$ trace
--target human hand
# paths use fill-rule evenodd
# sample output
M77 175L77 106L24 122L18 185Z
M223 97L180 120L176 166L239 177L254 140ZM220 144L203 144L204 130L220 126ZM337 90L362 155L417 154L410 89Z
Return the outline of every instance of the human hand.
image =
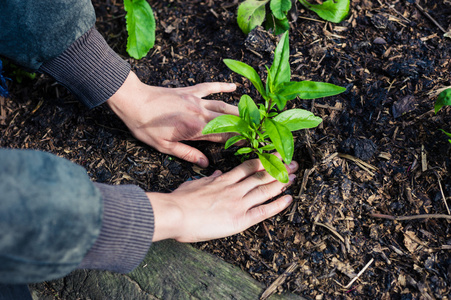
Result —
M209 121L222 114L231 114L238 115L238 107L220 101L200 99L214 93L231 92L236 89L235 84L227 83L204 83L189 87L179 88L167 88L150 86L142 83L134 73L131 72L121 87L107 102L111 108L122 120L136 138L164 153L175 156L203 167L208 167L208 159L202 152L179 141L191 141L206 140L214 142L225 142L230 135L203 135L202 130Z
M215 171L211 176L183 183L178 189L168 194L149 192L147 195L152 205L155 217L155 228L153 240L174 239L180 242L199 242L229 236L243 231L251 226L277 214L289 206L292 200L290 195L283 196L269 203L265 202L281 193L297 177L293 174L298 168L298 164L293 161L287 168L290 180L286 185L276 180L266 172L259 159L253 159L245 162L224 175L219 171Z

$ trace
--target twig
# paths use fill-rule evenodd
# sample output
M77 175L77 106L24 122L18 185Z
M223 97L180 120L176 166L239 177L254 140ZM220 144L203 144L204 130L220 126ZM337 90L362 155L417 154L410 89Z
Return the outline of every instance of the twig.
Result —
M451 215L450 210L448 206L446 198L444 194L442 186L440 181L440 177L438 173L434 171L435 175L436 174L438 182L442 197L444 203L446 208L449 215Z
M250 49L247 49L256 55L261 58L263 58L263 56L259 53L254 50Z
M314 106L317 107L321 108L334 110L341 111L344 109L341 107L337 107L328 105L318 104L320 103L315 103Z
M354 162L361 168L368 172L371 176L372 176L376 175L370 170L377 171L377 168L374 166L365 162L362 160L353 156L347 154L339 153L338 155L339 157L348 159Z
M417 1L415 1L415 6L428 18L444 33L446 33L446 30L428 13L419 5Z
M270 233L265 223L266 222L262 222L262 224L267 235L270 241L272 241L272 238Z
M372 258L358 274L345 286L345 289L351 288L349 287L364 273L369 266L373 263L374 259Z
M317 222L314 222L314 225L318 225L324 227L328 229L333 233L344 243L345 243L345 240L344 239L332 226L325 224Z
M294 262L286 269L284 273L277 278L264 292L261 296L259 300L264 300L269 298L270 296L276 292L278 287L282 285L285 281L287 277L291 275L298 267L298 263Z
M323 23L327 23L324 21L315 19L306 17L298 16L298 18L307 20Z
M422 172L428 171L426 170L428 169L427 162L427 156L426 152L424 148L424 145L422 145L421 148L421 158Z
M419 219L438 218L442 218L446 219L451 220L451 216L450 215L440 214L425 214L409 216L394 216L383 214L369 214L370 217L387 219L395 221L402 221Z

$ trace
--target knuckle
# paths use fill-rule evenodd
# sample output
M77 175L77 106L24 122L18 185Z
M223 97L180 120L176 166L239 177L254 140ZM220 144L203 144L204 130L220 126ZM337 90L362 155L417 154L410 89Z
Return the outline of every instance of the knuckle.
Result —
M266 177L266 172L256 172L254 175L255 178L259 180L264 180Z
M229 111L227 109L227 104L221 101L216 101L217 110L219 113L223 113L223 114Z
M260 185L258 188L259 192L264 195L265 198L268 199L272 197L272 195L270 189L269 190L268 185Z
M190 149L189 149L185 151L184 152L184 153L180 155L180 158L187 161L191 161L189 160L194 157L194 153L193 153L194 151Z
M253 159L251 160L247 160L244 162L243 163L244 167L248 168L252 170L258 170L259 162L259 160L257 159Z
M267 215L267 211L265 206L259 206L255 208L257 217L260 219L265 219Z

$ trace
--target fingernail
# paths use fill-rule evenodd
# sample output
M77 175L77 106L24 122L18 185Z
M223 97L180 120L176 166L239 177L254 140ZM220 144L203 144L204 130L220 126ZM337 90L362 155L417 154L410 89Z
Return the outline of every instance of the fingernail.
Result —
M290 173L289 178L290 183L293 182L296 177L296 175L292 174L291 175Z
M289 204L290 203L292 202L293 198L290 196L288 195L284 197L284 201Z
M294 161L292 161L289 165L290 170L295 170L297 167L297 163Z
M204 168L206 168L208 165L208 163L206 159L202 158L200 158L197 163L198 165Z

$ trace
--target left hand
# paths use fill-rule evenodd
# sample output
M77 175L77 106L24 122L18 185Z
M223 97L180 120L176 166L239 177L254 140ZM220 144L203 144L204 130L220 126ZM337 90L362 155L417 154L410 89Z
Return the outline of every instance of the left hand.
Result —
M214 142L224 142L231 136L226 134L216 135L203 135L202 130L207 123L216 117L223 114L231 114L238 115L238 107L219 101L201 99L213 93L232 92L237 88L234 83L202 83L194 86L181 88L167 88L151 86L142 83L134 73L130 72L125 82L121 87L107 102L111 108L122 120L136 138L162 152L177 157L204 167L208 167L208 159L202 152L179 141L187 141L206 140Z
M251 226L279 213L290 205L293 199L289 194L273 199L293 183L296 177L294 173L298 170L298 163L293 161L286 167L289 174L290 181L286 183L279 182L266 172L259 159L252 159L245 162L226 173L216 171L210 176L184 183L171 193L162 193L152 192L146 193L151 203L155 219L153 241L168 239L174 239L180 242L196 242L210 240L229 236L243 231Z

